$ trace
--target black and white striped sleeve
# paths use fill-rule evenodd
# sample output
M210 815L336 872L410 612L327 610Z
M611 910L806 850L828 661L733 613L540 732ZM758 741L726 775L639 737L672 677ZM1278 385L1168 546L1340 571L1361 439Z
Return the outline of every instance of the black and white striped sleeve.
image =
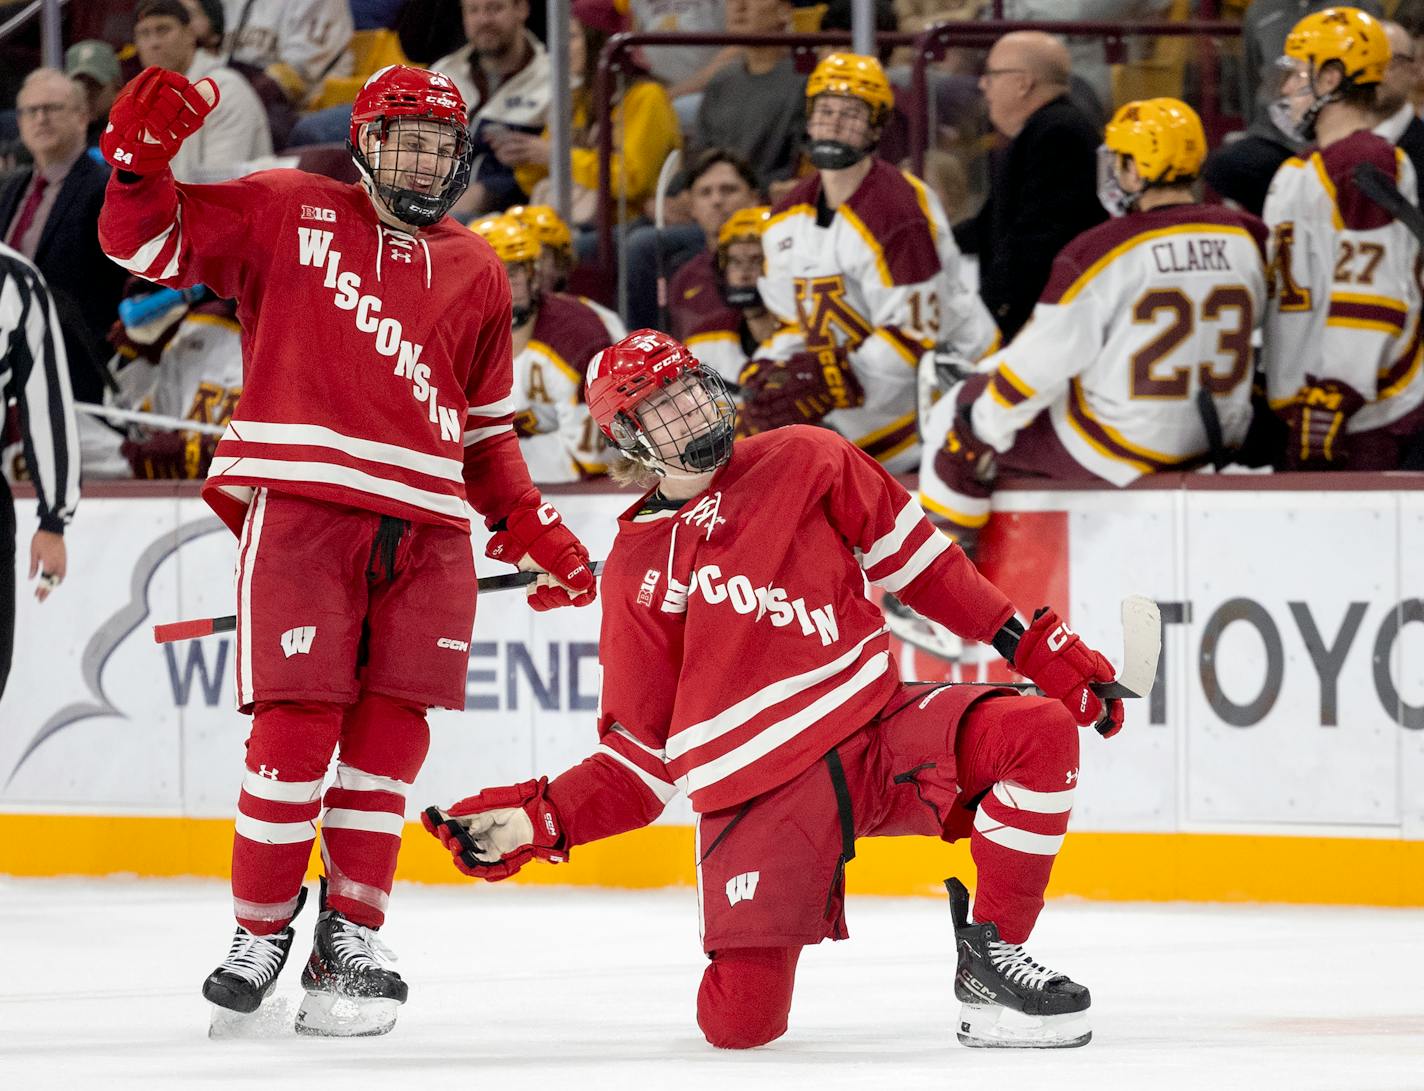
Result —
M15 397L18 401L25 459L39 499L40 529L62 534L78 503L80 461L72 392L64 341L52 298L40 272L17 252L0 243L0 405Z

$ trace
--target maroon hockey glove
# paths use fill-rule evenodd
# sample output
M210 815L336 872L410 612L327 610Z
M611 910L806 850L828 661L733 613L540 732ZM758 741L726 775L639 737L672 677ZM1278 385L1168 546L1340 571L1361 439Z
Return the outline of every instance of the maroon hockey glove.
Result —
M168 164L186 138L199 128L208 114L219 102L219 93L216 83L210 78L193 84L179 74L150 65L122 90L111 108L107 126L100 138L100 149L105 159L117 169L140 175L156 172Z
M444 811L428 806L421 816L424 826L453 856L456 867L465 874L494 882L509 877L535 858L558 864L567 860L562 823L552 804L544 797L549 783L546 777L510 786L489 789L460 801Z
M949 488L962 495L982 499L990 498L997 470L995 450L978 438L973 429L969 405L964 405L960 409L943 445L935 456L933 464L934 474Z
M1351 387L1337 380L1327 379L1304 387L1283 413L1289 432L1286 449L1285 468L1289 470L1340 470L1348 467L1348 443L1345 429L1348 421L1364 404L1364 398Z
M1094 725L1105 716L1104 702L1090 689L1090 683L1114 681L1115 672L1110 662L1102 655L1088 646L1048 607L1042 607L1035 613L1032 623L1018 641L1013 663L1016 670L1030 680L1048 697L1062 701L1080 726ZM1121 725L1121 707L1117 711L1117 727ZM1116 732L1115 726L1106 735Z
M854 408L864 404L864 392L850 364L844 346L827 347L815 352L799 352L784 362L753 360L739 376L743 398L742 421L747 432L754 433L796 423L817 423L832 410Z
M544 588L544 594L532 593L529 600L532 608L542 611L565 605L584 606L593 602L596 596L596 584L586 548L568 529L552 504L544 503L539 506L519 507L494 527L496 532L486 548L486 556L516 565L526 557L557 580L563 588Z
M140 480L194 480L204 478L216 447L216 438L193 432L167 431L158 433L143 441L128 440L121 444L120 452L128 460L134 477Z

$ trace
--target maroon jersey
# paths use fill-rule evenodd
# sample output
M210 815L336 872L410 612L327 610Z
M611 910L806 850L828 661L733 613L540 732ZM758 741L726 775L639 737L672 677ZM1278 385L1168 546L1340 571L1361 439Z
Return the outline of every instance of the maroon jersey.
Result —
M796 425L737 441L732 457L702 494L673 511L641 500L624 514L602 578L600 751L590 761L606 763L601 778L625 782L629 808L645 821L681 786L699 813L730 807L786 782L875 716L899 688L899 676L880 609L865 595L866 578L969 639L989 641L1014 611L1006 596L980 575L958 546L932 528L915 500L875 461L829 430Z
M504 270L487 243L449 218L411 235L379 222L364 188L293 170L274 170L217 185L179 185L168 170L127 183L111 177L98 227L105 252L132 273L172 287L206 283L218 296L236 298L243 332L243 395L213 460L203 496L235 532L257 486L407 518L467 527L469 503L492 523L536 495L512 428L510 294Z
M727 307L721 295L714 253L702 251L682 265L673 275L668 286L669 315L672 335L684 341L700 323Z

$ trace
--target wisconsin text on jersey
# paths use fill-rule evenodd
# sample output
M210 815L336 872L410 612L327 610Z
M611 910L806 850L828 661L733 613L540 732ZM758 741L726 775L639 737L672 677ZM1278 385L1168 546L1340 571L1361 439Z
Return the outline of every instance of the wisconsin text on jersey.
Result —
M411 395L419 402L428 403L428 420L439 424L442 441L461 442L462 409L438 404L439 389L430 384L430 367L419 360L424 346L404 339L401 321L391 317L378 317L383 306L379 297L361 292L362 278L358 273L340 270L341 252L330 249L334 233L313 228L299 227L299 261L301 265L326 270L322 286L334 290L333 302L340 309L354 312L355 328L373 336L377 353L396 359L394 375L411 380ZM385 243L393 248L392 259L399 255L406 263L411 260L410 249L425 242L381 228Z

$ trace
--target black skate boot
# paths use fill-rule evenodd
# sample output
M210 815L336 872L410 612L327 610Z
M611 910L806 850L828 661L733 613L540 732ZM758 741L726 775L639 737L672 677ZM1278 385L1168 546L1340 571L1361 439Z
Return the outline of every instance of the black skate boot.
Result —
M394 1027L398 1007L406 1001L409 988L399 975L386 967L396 957L377 936L376 930L355 924L337 911L326 907L326 879L321 879L321 913L317 921L312 952L300 979L306 994L296 1017L295 1028L299 1034L330 1036L368 1036L385 1034Z
M1060 1048L1085 1045L1092 1038L1086 1015L1090 1003L1089 989L1034 962L1020 946L1002 941L994 923L969 924L969 891L955 878L944 880L951 904L958 956L954 993L962 1005L958 1025L958 1040L967 1047Z
M288 957L294 934L290 921L285 928L271 935L258 936L239 925L236 930L227 957L206 979L202 988L203 996L217 1007L242 1016L256 1012L271 991ZM218 1026L234 1022L216 1011L209 1035L221 1037L227 1033ZM308 893L303 886L299 891L293 919L300 914Z

